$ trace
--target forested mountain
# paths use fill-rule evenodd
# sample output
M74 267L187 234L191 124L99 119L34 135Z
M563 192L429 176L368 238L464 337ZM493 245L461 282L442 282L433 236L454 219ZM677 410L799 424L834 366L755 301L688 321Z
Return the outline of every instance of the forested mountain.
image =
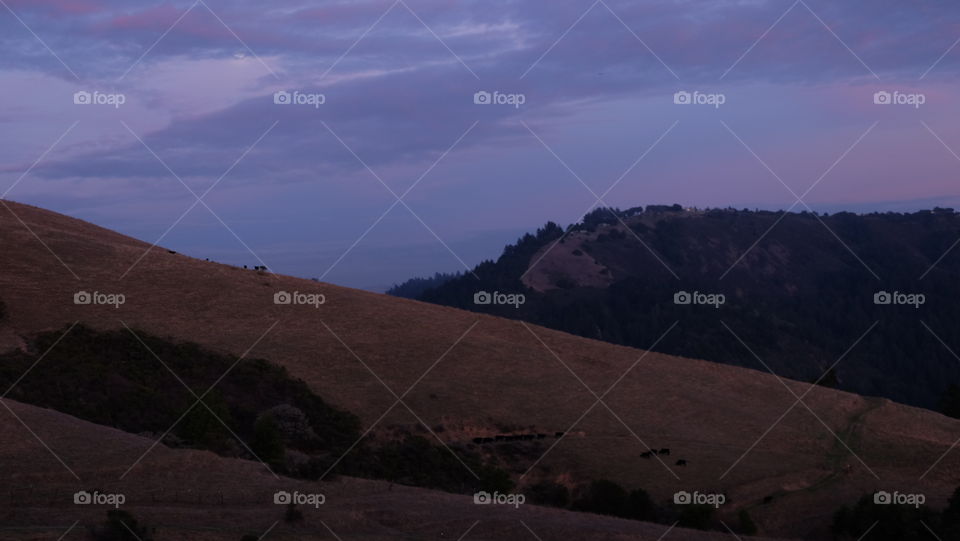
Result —
M814 382L837 362L821 383L864 394L877 395L913 405L936 408L949 385L960 381L960 360L952 353L958 350L960 251L951 249L960 237L960 217L951 208L905 214L793 213L723 209L685 209L676 205L628 209L598 209L567 229L551 223L506 248L498 260L483 262L469 273L422 292L421 300L519 319L592 338L674 354L766 370L764 363L779 375ZM675 321L677 326L660 339Z

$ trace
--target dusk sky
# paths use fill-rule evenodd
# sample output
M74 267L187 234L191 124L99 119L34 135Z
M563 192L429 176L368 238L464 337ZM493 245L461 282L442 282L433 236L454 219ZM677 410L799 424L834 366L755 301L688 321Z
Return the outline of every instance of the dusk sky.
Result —
M960 198L960 84L960 4L939 0L724 0L635 2L615 0L490 1L417 0L256 2L238 1L0 0L0 123L0 191L5 198L56 210L189 255L379 291L412 276L459 270L500 254L503 245L551 220L567 225L598 204L624 208L651 204L829 211L909 210L957 205Z

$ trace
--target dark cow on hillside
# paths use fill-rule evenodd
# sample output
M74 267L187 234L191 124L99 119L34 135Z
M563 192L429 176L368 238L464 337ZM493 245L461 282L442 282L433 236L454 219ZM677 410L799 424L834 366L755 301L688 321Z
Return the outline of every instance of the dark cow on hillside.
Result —
M564 436L564 432L560 431L555 432L555 438L560 438Z
M650 459L655 452L656 451L649 451L641 453L641 457L646 459Z
M659 450L659 454L664 455L670 455L670 449L668 448L663 448Z
M687 461L683 459L680 459L676 461L676 466L687 466Z

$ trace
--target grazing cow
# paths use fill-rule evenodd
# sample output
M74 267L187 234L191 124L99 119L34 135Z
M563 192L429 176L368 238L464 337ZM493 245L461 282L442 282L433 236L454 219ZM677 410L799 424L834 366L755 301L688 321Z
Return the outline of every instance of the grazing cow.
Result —
M476 444L482 444L484 439L485 438L480 437L476 437L471 441Z
M555 432L555 438L560 438L564 436L564 432L560 431Z
M659 450L659 454L664 455L670 455L670 449L668 448L663 448Z
M641 453L641 457L647 459L648 459L652 458L653 451L649 451Z
M676 461L676 466L685 466L687 465L687 461L683 459L680 459Z

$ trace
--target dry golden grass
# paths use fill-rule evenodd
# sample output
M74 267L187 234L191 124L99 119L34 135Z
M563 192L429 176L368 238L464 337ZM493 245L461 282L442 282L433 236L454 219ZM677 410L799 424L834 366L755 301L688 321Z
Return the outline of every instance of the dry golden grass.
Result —
M775 377L762 372L614 346L508 320L284 276L276 276L195 259L155 247L124 278L120 278L150 245L71 218L21 204L7 203L79 278L75 278L10 212L0 208L0 239L5 257L0 289L13 328L3 345L15 346L19 336L62 327L77 320L99 328L134 327L237 355L246 352L282 365L328 400L359 415L367 425L378 420L396 401L380 380L400 395L413 385L404 402L429 425L448 424L452 429L438 435L450 443L498 430L503 426L531 427L540 432L571 431L570 437L543 440L543 449L555 444L529 477L580 480L605 476L629 487L644 487L660 500L668 500L676 490L725 491L730 499L729 510L746 507L766 534L795 537L822 530L837 506L876 489L925 492L930 503L940 506L960 480L960 451L951 452L920 479L960 436L960 423L929 411L822 388L812 389L804 400L816 417L802 403L791 408L796 400ZM124 293L127 303L119 308L73 304L73 293L80 290ZM319 308L273 304L273 295L277 290L324 293L327 302ZM418 420L401 405L382 418L379 426L416 425ZM673 450L665 465L639 456L646 448L641 443ZM599 395L616 383L602 404L585 413L597 401L578 379ZM808 383L787 382L797 395L808 391ZM57 377L43 371L42 362L31 377ZM77 461L92 452L75 448ZM674 467L675 459L687 459L688 467ZM30 439L22 430L15 437Z

